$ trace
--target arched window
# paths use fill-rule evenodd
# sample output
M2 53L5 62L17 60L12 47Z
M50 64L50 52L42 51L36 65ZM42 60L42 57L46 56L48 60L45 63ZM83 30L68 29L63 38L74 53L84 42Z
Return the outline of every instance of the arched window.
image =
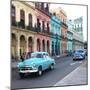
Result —
M53 56L55 51L54 50L54 42L52 40L52 56Z
M50 31L49 24L48 22L47 24L47 31L49 32Z
M20 20L25 20L25 14L24 10L20 10Z
M45 51L45 40L43 40L42 43L42 51Z
M41 48L40 39L37 39L37 51L41 51Z
M39 18L37 18L37 27L38 31L41 31L41 24Z
M25 14L24 10L20 10L20 26L21 28L25 28Z
M16 16L15 7L13 4L11 10L11 15L12 25L15 25Z
M47 52L50 53L50 44L48 39L47 44Z
M30 13L28 17L29 22L29 26L32 27L32 15Z
M42 21L42 29L45 30L45 23L46 22Z

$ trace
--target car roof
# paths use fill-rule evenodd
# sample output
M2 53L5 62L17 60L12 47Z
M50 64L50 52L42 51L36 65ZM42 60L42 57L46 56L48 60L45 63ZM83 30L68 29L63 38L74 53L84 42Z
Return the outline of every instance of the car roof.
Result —
M46 52L34 52L31 54L49 54Z

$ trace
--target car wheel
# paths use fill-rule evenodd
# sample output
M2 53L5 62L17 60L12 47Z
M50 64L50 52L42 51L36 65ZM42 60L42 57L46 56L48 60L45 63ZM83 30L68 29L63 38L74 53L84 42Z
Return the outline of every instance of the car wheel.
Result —
M73 59L73 61L76 61L76 59Z
M38 70L37 75L40 76L42 75L42 67L39 67Z
M25 74L23 73L19 73L20 78L24 78L25 76Z
M50 66L50 70L53 70L54 68L54 64L51 64Z

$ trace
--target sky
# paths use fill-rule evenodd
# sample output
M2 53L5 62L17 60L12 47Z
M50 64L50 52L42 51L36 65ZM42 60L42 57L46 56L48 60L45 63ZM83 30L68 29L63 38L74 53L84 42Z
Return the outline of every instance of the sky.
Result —
M72 20L82 16L83 18L83 31L84 41L88 40L87 39L87 7L85 6L80 5L76 5L62 4L52 4L50 5L50 9L61 7L65 12L66 12L67 16L68 19L72 19Z

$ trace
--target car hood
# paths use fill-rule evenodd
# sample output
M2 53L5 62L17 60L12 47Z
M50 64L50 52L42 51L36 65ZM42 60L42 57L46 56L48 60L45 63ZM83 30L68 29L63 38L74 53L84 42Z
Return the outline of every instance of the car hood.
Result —
M26 60L22 62L19 62L17 66L17 67L30 66L32 66L37 63L40 63L41 59L41 58L36 59L38 58L31 58Z
M82 55L79 53L74 53L75 56Z

